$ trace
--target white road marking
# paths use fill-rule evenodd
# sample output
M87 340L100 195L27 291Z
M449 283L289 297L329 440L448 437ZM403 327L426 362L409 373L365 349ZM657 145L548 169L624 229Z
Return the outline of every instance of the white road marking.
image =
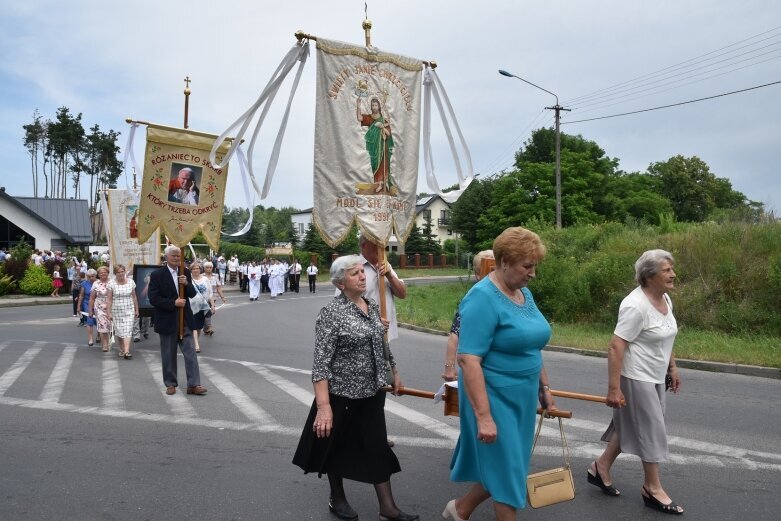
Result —
M61 396L68 376L74 360L77 349L75 345L70 344L65 346L62 353L50 375L39 397L40 401L58 402Z
M42 342L35 342L33 346L20 356L18 360L0 377L0 396L2 396L13 384L42 349Z
M268 366L264 367L257 363L239 362L242 365L257 373L265 379L303 404L310 407L314 398L314 393L308 391L288 380L269 371Z
M259 425L252 423L245 423L179 416L175 416L137 411L109 409L94 407L84 407L75 405L14 398L0 396L0 404L18 406L33 409L67 412L129 419L133 419L163 423L197 426L211 428L241 431L270 432L278 434L300 436L300 427L290 428L280 426L273 430L268 430ZM166 396L168 400L172 396Z
M84 414L241 431L265 432L289 436L300 436L300 426L286 427L279 424L251 400L248 395L213 367L211 363L226 363L239 364L250 369L307 407L311 404L313 393L279 375L275 371L309 376L309 370L292 367L210 357L199 357L204 361L201 365L210 381L249 418L262 421L238 422L200 418L181 391L172 396L167 396L161 384L161 394L172 410L172 415L158 414L125 410L124 402L106 400L103 407L83 407L59 402L72 358L76 346L52 342L35 342L0 378L0 404L11 405L35 409L74 412ZM733 446L671 436L668 440L671 446L702 454L671 453L669 463L679 465L695 465L711 467L762 470L781 472L781 454L748 450ZM398 445L452 450L458 435L457 428L392 400L386 403L388 411L437 435L437 437L411 436L393 436ZM5 396L5 392L13 385L40 351L44 344L63 346L64 350L38 400L21 399ZM603 431L607 423L570 418L566 423L572 456L591 460L601 453L604 447L601 443L589 441L596 438L590 433ZM536 451L549 456L561 456L561 449L558 443L558 430L544 425L541 442ZM160 379L161 369L159 358L154 352L140 351L155 379ZM0 352L15 340L0 341ZM622 455L622 459L637 459L633 456ZM105 378L104 382L111 383L112 378ZM112 365L117 366L115 358Z
M218 388L251 422L259 425L263 431L273 430L281 426L264 410L257 405L247 394L207 363L199 362L200 371L205 374L212 384Z
M111 351L108 356L103 358L102 365L102 403L104 409L117 409L121 410L125 408L125 402L119 372L119 366L117 357L112 356L114 351Z
M461 431L445 423L391 400L386 400L385 407L386 411L398 416L431 432L453 441L457 440Z
M173 395L166 395L166 389L161 381L161 393L167 403L170 407L172 412L177 419L196 418L197 414L193 407L181 392L181 388L179 388L177 393ZM148 368L155 381L162 378L162 365L158 358L153 353L146 351L141 351L142 356L147 364Z

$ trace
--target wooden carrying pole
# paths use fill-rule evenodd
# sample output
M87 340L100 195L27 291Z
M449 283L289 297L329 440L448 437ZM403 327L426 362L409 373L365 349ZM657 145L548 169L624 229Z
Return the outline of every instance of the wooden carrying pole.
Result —
M184 110L184 115L183 128L188 130L189 118L189 97L191 93L189 86L191 80L188 75L184 80L186 86L183 93L185 97ZM179 341L182 341L184 336L185 310L186 302L184 307L179 308L179 320L178 337ZM184 268L184 254L183 246L176 245L179 247L180 251L179 276L185 275ZM185 296L184 286L180 283L179 286L179 298L184 300Z
M444 395L445 413L446 416L458 416L458 395L456 389L448 386ZM400 387L397 394L400 395L406 395L430 399L435 399L435 393L417 389L404 387ZM572 412L564 410L555 409L548 412L550 417L572 418ZM392 387L386 386L381 389L386 392L392 392ZM537 408L537 414L541 414L545 411L541 408Z

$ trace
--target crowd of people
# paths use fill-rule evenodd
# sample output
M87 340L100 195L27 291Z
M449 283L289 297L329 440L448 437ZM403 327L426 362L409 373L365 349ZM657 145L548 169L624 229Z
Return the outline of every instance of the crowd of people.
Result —
M289 291L299 293L302 266L297 259L264 258L261 262L251 261L244 263L237 263L236 272L241 292L249 292L249 301L257 301L261 294L268 293L274 298ZM316 286L317 267L313 260L307 271L310 292L315 292Z
M553 333L528 286L547 252L538 234L521 227L508 228L494 240L493 247L475 257L476 283L459 303L445 350L443 380L458 382L460 434L450 465L451 481L471 483L463 495L445 503L443 518L466 521L480 504L491 498L497 521L512 520L527 503L526 481L532 449L537 403L546 415L557 409L551 389L556 370L543 365L542 351ZM315 395L292 461L306 473L326 474L329 484L328 510L341 520L359 519L346 497L344 479L372 484L379 504L379 521L416 521L420 516L403 512L395 502L390 483L391 475L402 471L386 426L384 411L386 391L397 393L403 384L390 344L398 337L395 300L407 298L406 284L380 255L377 244L361 236L361 254L338 257L329 268L336 295L321 310L315 323L315 343L311 378ZM648 250L635 262L636 287L621 303L608 353L606 404L613 409L613 417L602 438L606 448L586 469L586 480L612 499L622 495L614 482L614 463L621 452L639 456L645 476L639 492L646 507L675 516L684 512L662 486L659 466L669 458L665 420L666 391L680 392L681 382L672 349L678 329L669 294L675 283L674 257L665 250ZM188 394L205 395L198 371L199 335L212 335L217 298L225 302L224 285L236 285L254 301L267 291L273 299L287 291L298 292L302 267L299 261L269 258L259 262L241 262L234 256L195 260L180 273L181 250L171 245L165 249L165 262L149 276L148 297L154 311L154 330L159 334L165 392L169 395L177 393L177 349L184 355ZM89 347L100 341L101 350L109 351L109 332L118 338L118 356L132 360L131 341L147 329L140 317L134 282L123 265L115 265L113 279L105 266L88 270L74 260L66 272L74 299L74 314L83 315ZM316 292L317 266L313 261L306 269L310 293ZM184 337L178 342L177 309L184 308ZM491 259L496 269L482 270L484 259ZM184 286L185 298L179 298L179 287Z

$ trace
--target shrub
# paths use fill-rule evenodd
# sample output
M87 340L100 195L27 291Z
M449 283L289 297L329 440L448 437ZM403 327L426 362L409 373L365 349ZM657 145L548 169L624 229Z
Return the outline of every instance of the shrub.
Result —
M28 244L23 237L11 250L12 258L20 260L25 260L29 262L31 258L33 251L32 247Z
M52 279L46 272L45 268L41 266L31 265L27 270L19 283L19 288L22 293L30 295L44 295L52 293Z
M30 262L28 258L19 258L13 257L5 261L4 266L5 273L9 276L17 283L23 278Z
M0 268L0 296L7 295L10 293L13 293L16 288L16 284L14 281L13 277L2 272Z
M263 248L236 243L222 242L220 248L221 253L227 260L235 254L241 263L251 261L261 261L265 256L265 249Z

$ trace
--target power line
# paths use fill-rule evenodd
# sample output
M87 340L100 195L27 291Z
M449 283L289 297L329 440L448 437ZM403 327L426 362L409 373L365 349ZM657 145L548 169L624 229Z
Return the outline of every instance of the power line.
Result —
M689 59L644 75L639 76L627 81L616 84L594 91L590 93L572 98L563 102L564 105L569 105L582 100L613 90L621 90L620 88L657 75L667 71L671 72L680 68L684 65L692 62L703 61L709 61L720 56L775 38L775 36L768 37L743 47L726 52L705 60L701 59L743 43L777 31L781 29L780 25L769 30L747 38L715 50Z
M498 168L494 165L500 165L507 162L509 160L503 159L509 153L513 153L512 165L514 162L514 155L519 144L530 135L529 130L538 123L542 116L546 114L545 110L541 110L533 120L522 130L520 134L491 161L485 165L485 168L478 170L483 173L487 173Z
M653 90L672 85L672 89L691 84L692 82L685 83L681 82L727 68L736 67L721 73L725 74L781 57L779 48L768 51L735 61L732 61L748 53L742 54L680 72L676 74L662 77L643 85L639 85L610 94L595 97L590 100L581 102L582 105L575 104L573 108L579 109L602 104L628 97L640 93L649 92L648 96L654 94ZM760 61L739 67L735 66L769 55L776 55ZM776 43L754 51L758 51L773 46L781 45L781 41ZM724 62L731 62L718 66L717 65ZM664 80L672 80L663 84Z
M622 113L599 117L571 121L562 123L563 124L571 124L591 121L623 116L641 113L693 103L713 99L730 95L749 91L774 85L781 83L781 80L774 82L729 92L707 97L661 106L629 112Z
M652 94L644 94L620 101L616 101L612 103L608 100L591 105L587 104L582 107L591 107L581 111L581 107L573 107L580 114L591 112L609 107L618 105L646 98L652 95L659 94L721 76L740 70L758 65L763 63L781 58L781 54L758 62L753 63L734 69L721 72L720 73L698 78L688 82L672 86L668 88L654 91ZM628 94L615 99L617 100L632 95ZM664 86L661 85L654 88L660 88Z

